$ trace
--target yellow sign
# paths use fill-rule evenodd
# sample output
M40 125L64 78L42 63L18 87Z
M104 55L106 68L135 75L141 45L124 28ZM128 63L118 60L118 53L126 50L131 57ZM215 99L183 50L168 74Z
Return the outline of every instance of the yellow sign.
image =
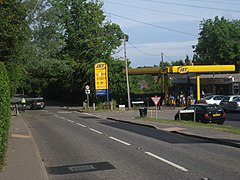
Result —
M106 63L102 62L95 64L95 89L98 90L107 90L108 88L108 67Z
M186 67L184 67L180 66L178 69L178 73L180 74L184 74L188 72L190 70Z
M167 74L168 72L168 68L167 67L163 67L160 69L160 73L163 74Z
M181 74L189 72L190 73L206 73L223 72L228 72L235 71L235 65L195 65L191 66L172 66L172 70L171 68L170 73L181 73Z

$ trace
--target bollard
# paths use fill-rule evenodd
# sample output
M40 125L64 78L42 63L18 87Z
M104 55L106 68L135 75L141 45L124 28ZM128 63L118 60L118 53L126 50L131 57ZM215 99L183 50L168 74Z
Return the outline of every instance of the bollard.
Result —
M18 106L19 105L15 104L16 115L19 115L19 111Z

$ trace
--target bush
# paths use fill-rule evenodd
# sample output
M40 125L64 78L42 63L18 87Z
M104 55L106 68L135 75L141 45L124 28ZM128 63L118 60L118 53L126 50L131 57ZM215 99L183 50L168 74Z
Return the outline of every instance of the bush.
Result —
M8 139L8 135L10 123L10 85L8 76L7 71L3 63L1 61L0 64L0 165L3 161L3 158L7 147Z

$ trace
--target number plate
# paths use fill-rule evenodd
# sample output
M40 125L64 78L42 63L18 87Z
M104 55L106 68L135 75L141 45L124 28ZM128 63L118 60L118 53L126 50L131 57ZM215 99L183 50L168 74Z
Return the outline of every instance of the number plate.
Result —
M213 117L217 117L222 115L221 114L213 114Z

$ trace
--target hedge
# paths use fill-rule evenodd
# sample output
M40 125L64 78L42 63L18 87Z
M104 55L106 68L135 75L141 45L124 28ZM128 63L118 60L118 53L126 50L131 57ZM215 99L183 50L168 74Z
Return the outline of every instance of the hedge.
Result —
M8 135L10 123L10 84L7 71L4 64L1 61L0 63L0 164L2 164L5 152L6 152L8 140Z

